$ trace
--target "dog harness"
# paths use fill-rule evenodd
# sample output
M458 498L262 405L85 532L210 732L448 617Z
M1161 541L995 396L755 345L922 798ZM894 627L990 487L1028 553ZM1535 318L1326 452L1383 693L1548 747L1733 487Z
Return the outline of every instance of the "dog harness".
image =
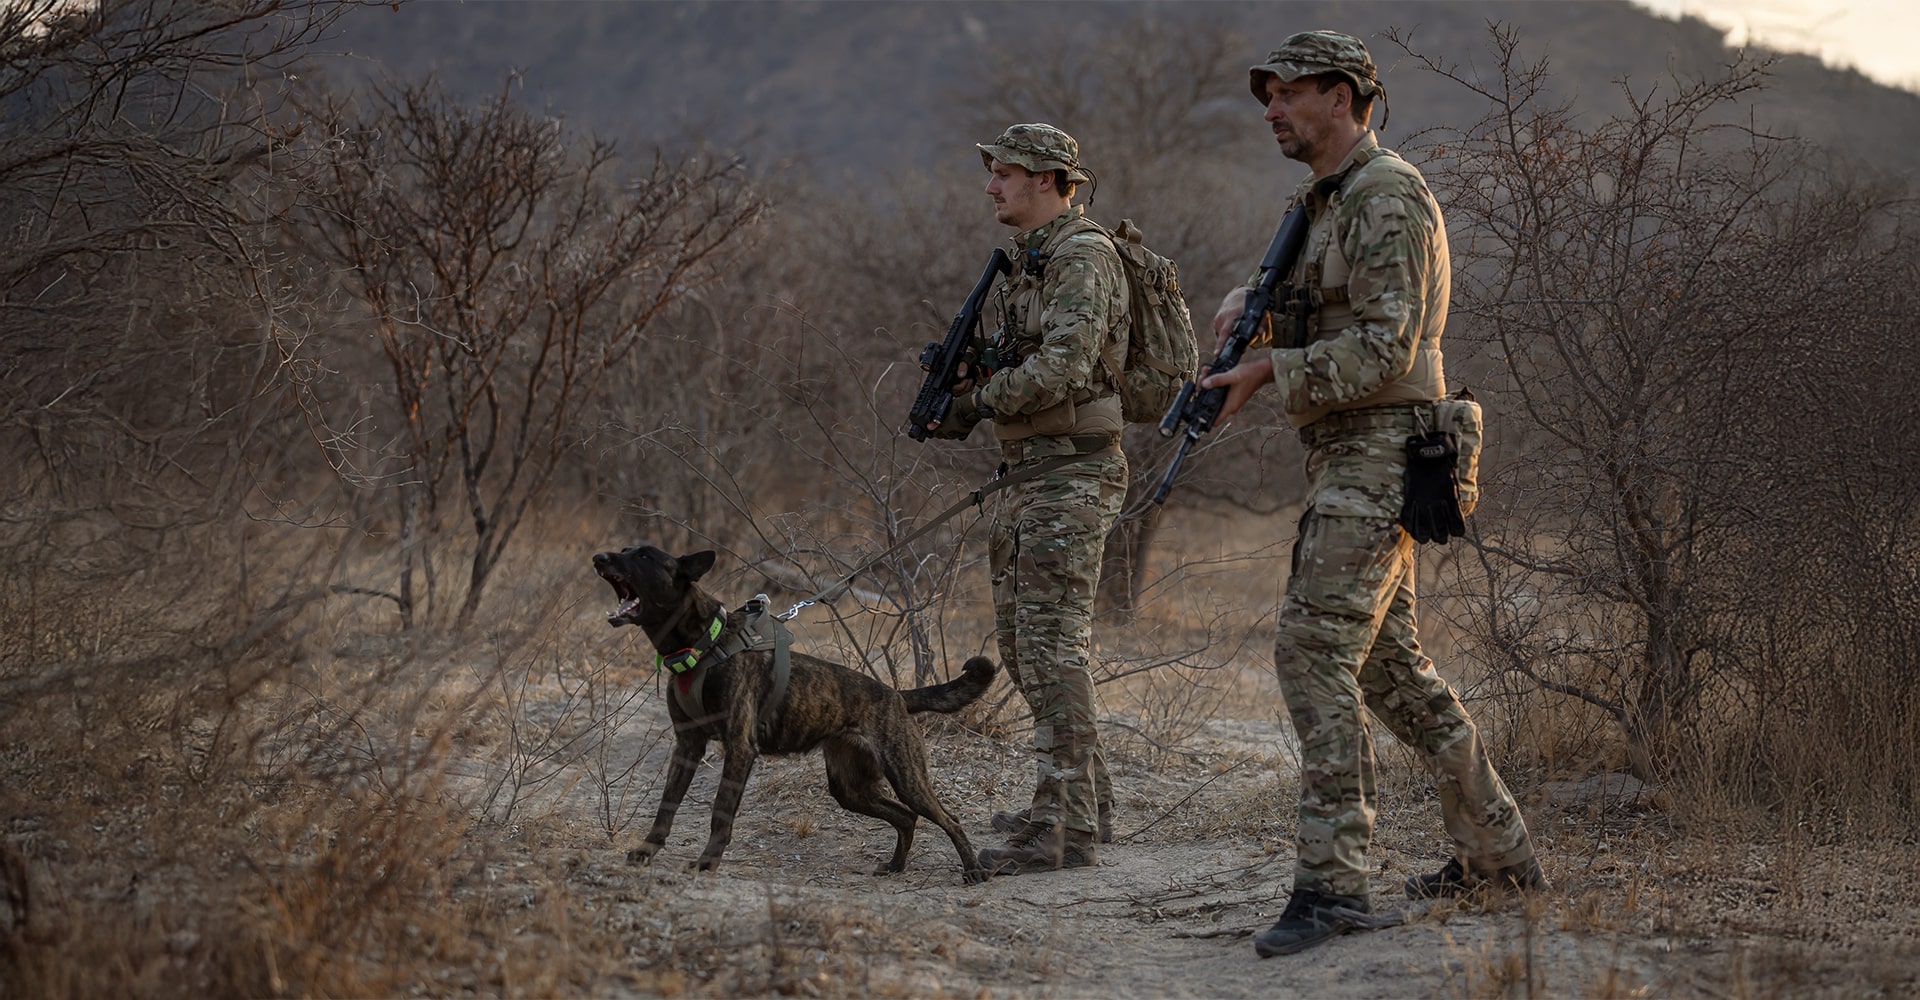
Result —
M698 722L710 718L703 699L707 665L722 662L744 651L773 650L772 679L761 701L756 719L755 739L763 747L773 730L789 684L791 669L790 649L792 638L781 617L767 612L768 597L761 593L741 607L746 616L739 631L727 632L725 626L728 615L724 607L718 612L704 634L694 645L670 654L657 654L658 666L672 675L671 694L691 720Z
M657 654L657 667L677 676L685 674L695 669L703 655L713 648L725 625L726 612L723 607L710 624L705 635L692 646L680 650L672 654Z

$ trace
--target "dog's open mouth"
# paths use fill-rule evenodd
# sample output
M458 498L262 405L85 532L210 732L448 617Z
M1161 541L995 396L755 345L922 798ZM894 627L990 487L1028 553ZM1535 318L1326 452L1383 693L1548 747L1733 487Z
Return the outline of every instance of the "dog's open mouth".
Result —
M619 603L617 610L606 617L609 624L616 627L634 623L629 616L637 609L640 603L639 599L625 579L612 571L603 570L599 573L613 588Z

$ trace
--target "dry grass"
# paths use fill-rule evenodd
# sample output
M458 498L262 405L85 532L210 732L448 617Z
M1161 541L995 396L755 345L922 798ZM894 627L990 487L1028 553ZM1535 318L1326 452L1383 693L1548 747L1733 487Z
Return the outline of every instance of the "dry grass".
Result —
M64 619L42 606L37 657L6 660L9 701L0 721L0 978L10 995L385 995L403 993L885 996L1070 994L1083 971L1067 942L1072 926L1010 933L978 895L928 910L906 897L809 889L816 860L853 871L885 857L890 833L831 804L817 759L769 759L757 770L730 858L764 882L752 907L677 872L703 811L684 814L667 856L643 878L617 860L652 811L667 735L656 682L632 631L605 628L602 586L585 570L588 553L607 544L584 518L563 518L532 546L485 607L492 625L464 638L394 635L369 602L336 598L283 617L243 648L137 629L138 607L76 604ZM1586 747L1591 723L1542 700L1488 725L1546 853L1556 893L1527 910L1473 908L1425 919L1454 942L1421 981L1436 996L1897 994L1916 985L1911 934L1916 860L1910 841L1866 857L1807 826L1732 809L1711 840L1636 801L1553 806L1534 794L1541 780L1611 763ZM1291 532L1284 518L1225 531L1128 628L1102 628L1103 708L1123 845L1199 850L1240 874L1169 889L1139 920L1270 920L1292 853L1295 752L1268 665L1271 578L1257 598L1240 592L1250 572L1269 573ZM1003 684L991 705L928 726L939 793L971 818L1022 802L1032 777L1024 708ZM1380 891L1445 855L1430 785L1410 753L1381 747ZM976 598L945 622L947 648L978 649L989 617ZM951 848L923 833L909 877L945 882ZM803 642L844 654L844 630L816 634L811 612L800 621ZM1648 949L1685 953L1684 975L1658 971Z

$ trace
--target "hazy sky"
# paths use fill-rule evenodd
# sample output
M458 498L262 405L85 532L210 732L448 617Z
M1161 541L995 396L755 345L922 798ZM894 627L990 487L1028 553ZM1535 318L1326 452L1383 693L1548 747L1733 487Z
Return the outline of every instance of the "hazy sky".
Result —
M1729 42L1738 45L1750 41L1776 49L1819 54L1828 64L1853 67L1877 81L1920 92L1920 0L1632 0L1639 5L1672 17L1685 13L1730 30Z

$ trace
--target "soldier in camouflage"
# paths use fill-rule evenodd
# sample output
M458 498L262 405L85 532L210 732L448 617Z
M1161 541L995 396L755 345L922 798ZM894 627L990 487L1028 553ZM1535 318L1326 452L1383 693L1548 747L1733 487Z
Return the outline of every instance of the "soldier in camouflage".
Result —
M1465 894L1484 886L1510 891L1546 888L1524 821L1454 691L1420 650L1415 623L1415 544L1400 523L1407 438L1428 428L1433 402L1446 395L1440 340L1449 305L1449 247L1439 207L1417 169L1378 143L1368 124L1374 96L1384 96L1373 62L1359 39L1326 30L1294 34L1250 72L1250 85L1284 154L1312 169L1289 204L1307 206L1310 234L1289 281L1310 295L1305 324L1279 323L1271 352L1253 352L1236 369L1204 378L1202 386L1228 386L1222 419L1268 382L1279 385L1281 406L1305 446L1309 491L1278 623L1274 665L1303 752L1294 891L1279 921L1254 941L1261 957L1297 952L1344 932L1391 923L1372 913L1366 855L1376 811L1369 714L1415 751L1436 777L1443 818L1456 854L1440 872L1408 880L1406 893L1415 898ZM1228 295L1213 325L1224 336L1242 310L1245 288Z
M948 420L933 435L963 439L978 423L991 421L1008 470L1064 455L1080 459L999 493L989 540L998 652L1033 712L1037 779L1028 811L995 816L995 827L1012 833L1006 846L981 851L979 861L990 874L1009 874L1093 865L1111 795L1097 732L1091 661L1092 612L1104 542L1124 500L1129 468L1117 442L1124 423L1112 373L1123 369L1127 344L1127 286L1114 245L1070 201L1076 185L1090 179L1078 162L1076 140L1048 124L1020 124L977 148L991 175L987 188L999 222L1015 228L1015 269L997 289L1003 324L986 355L991 375L981 382L964 370Z

